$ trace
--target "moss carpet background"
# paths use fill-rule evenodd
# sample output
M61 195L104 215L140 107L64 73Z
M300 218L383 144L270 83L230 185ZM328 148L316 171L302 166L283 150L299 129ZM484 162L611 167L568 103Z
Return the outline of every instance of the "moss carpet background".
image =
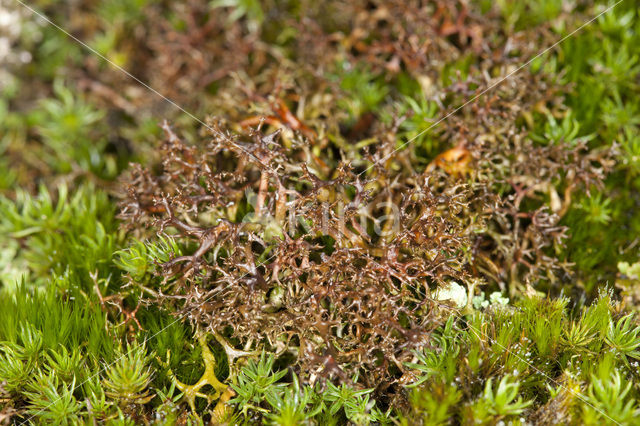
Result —
M636 424L640 409L638 291L640 284L640 19L636 2L558 1L283 1L227 0L174 2L138 0L35 1L27 3L110 60L110 65L14 0L0 1L0 424L63 424ZM203 125L113 67L119 65L203 121ZM353 221L341 222L340 208L351 203L366 206ZM533 58L532 63L456 112L457 108ZM609 7L602 15L544 55L535 56ZM333 226L321 227L323 208Z

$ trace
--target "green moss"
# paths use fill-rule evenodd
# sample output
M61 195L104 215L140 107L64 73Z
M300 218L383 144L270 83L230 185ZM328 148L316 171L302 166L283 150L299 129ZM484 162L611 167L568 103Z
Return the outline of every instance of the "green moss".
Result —
M573 319L566 307L566 300L524 299L514 306L507 305L482 314L478 313L465 321L453 317L433 336L438 345L417 354L417 362L407 365L418 374L411 387L412 414L404 420L419 418L425 424L445 422L455 418L482 422L543 416L555 416L551 411L555 400L562 396L548 390L560 384L561 389L574 395L575 401L557 416L557 421L570 422L573 418L627 421L635 410L637 395L626 383L624 377L631 377L635 368L635 351L640 345L637 335L640 330L636 322L627 316L616 320L613 316L615 309L608 296L603 296L589 308L584 308L578 317ZM571 377L584 385L585 393L579 389L572 390L563 376ZM605 396L605 389L619 396L619 401Z
M54 195L42 186L38 195L34 196L19 190L14 201L0 195L0 232L7 237L0 242L0 248L4 254L4 269L13 264L21 267L21 271L13 271L4 283L4 287L11 287L16 276L24 275L27 283L31 285L48 281L52 275L70 274L88 280L90 273L98 271L101 276L108 276L111 266L111 259L120 239L116 231L115 208L105 193L91 185L85 185L70 194L66 186L62 184ZM20 250L15 250L16 244L20 246ZM58 280L59 285L65 281Z

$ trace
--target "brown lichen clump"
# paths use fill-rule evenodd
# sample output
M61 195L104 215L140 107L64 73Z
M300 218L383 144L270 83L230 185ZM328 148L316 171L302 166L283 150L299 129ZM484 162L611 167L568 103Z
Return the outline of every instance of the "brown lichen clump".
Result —
M163 173L157 177L137 167L122 214L134 223L154 224L162 232L176 231L196 243L191 255L178 257L162 265L166 280L156 297L157 301L176 304L184 315L246 349L267 345L278 353L293 352L301 369L311 377L317 373L346 380L363 371L366 386L387 385L404 370L402 362L410 358L412 348L427 344L429 332L440 323L429 288L453 280L464 281L466 274L462 250L469 244L468 231L458 216L467 206L472 192L463 184L440 190L430 183L429 175L419 176L400 186L390 177L363 178L342 162L332 170L330 179L321 179L314 173L316 158L300 143L286 149L280 142L278 133L253 133L251 144L214 126L210 140L200 148L185 146L168 126L164 127L168 140L164 147Z

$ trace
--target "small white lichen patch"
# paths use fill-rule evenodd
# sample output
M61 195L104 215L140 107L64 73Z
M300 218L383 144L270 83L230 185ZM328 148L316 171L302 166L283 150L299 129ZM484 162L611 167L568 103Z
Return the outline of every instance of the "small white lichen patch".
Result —
M492 305L506 305L510 302L508 297L504 297L501 292L493 292L489 297L489 299Z
M487 306L499 307L508 305L509 301L509 297L504 297L501 292L496 291L490 294L489 299L490 300L486 300L484 292L481 292L480 295L472 297L472 301L473 307L477 310L483 309L489 307Z
M462 286L454 282L449 282L448 284L441 287L435 290L432 295L433 298L440 301L453 301L458 308L464 308L467 304L467 293L465 287Z
M619 262L617 266L620 273L633 280L637 280L640 279L640 261L633 264L629 264L628 262Z

